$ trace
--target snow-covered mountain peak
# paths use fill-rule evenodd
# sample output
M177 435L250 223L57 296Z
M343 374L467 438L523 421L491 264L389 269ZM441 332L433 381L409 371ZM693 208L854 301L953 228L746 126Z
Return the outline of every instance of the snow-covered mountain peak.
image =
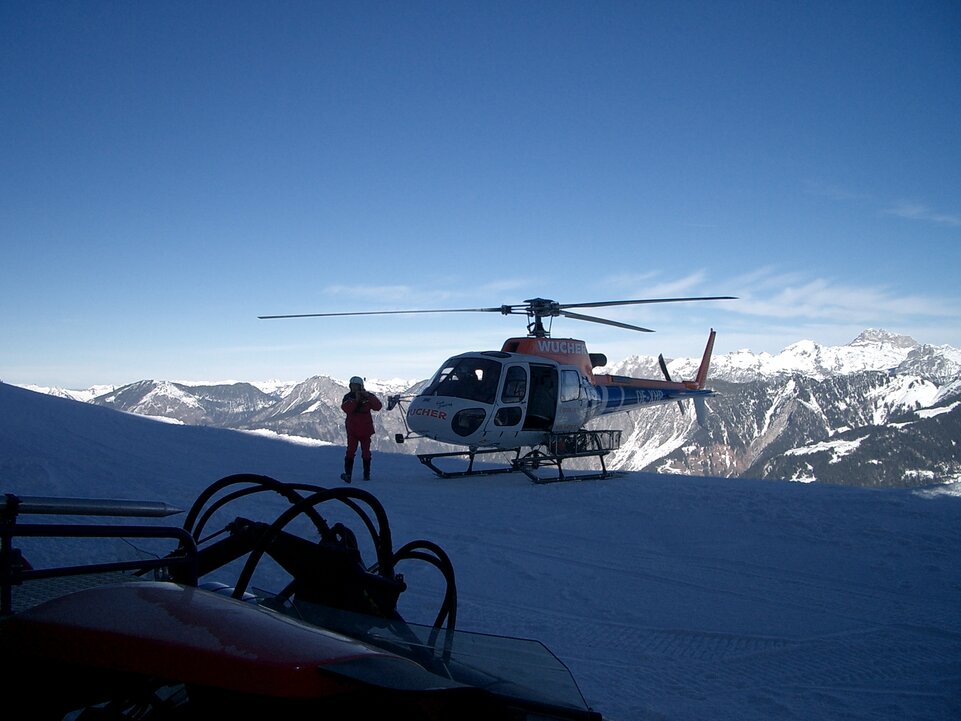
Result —
M942 384L961 377L961 350L955 349L949 346L933 346L925 344L911 349L905 358L897 367L898 373L908 373L932 380L937 383Z
M805 339L796 342L783 349L779 356L792 356L800 357L815 356L819 354L822 346L814 341Z
M410 388L423 379L409 379L397 378L383 379L369 378L364 380L364 386L367 390L376 394L384 395L403 392ZM347 389L349 383L348 379L334 379Z
M89 402L99 396L113 392L118 387L114 385L97 385L84 389L70 389L55 387L43 386L32 384L28 384L20 387L36 392L59 397L66 398L82 402Z
M872 370L888 371L896 368L900 371L907 370L901 366L910 359L917 375L935 380L955 378L961 369L961 352L947 347L937 348L922 346L908 336L891 333L882 329L867 329L849 344L841 346L824 346L812 340L801 340L790 345L775 355L764 352L758 353L745 349L722 355L717 355L712 359L711 378L734 382L743 382L797 373L822 380L834 375L843 375ZM637 370L644 368L656 368L656 359L647 357L633 356L604 370L616 374L637 375ZM668 367L673 378L693 378L701 358L679 358L669 362Z
M887 370L895 367L905 359L910 349L918 344L903 336L898 336L882 331L870 330L861 334L850 344L843 346L823 346L813 341L805 340L790 345L775 357L777 365L781 371L790 373L797 372L821 379L834 375L844 375L869 370ZM913 345L905 345L904 340L908 341Z
M282 397L288 393L293 387L297 385L297 381L290 381L275 379L253 382L252 385L268 395Z
M882 329L866 329L857 336L849 345L856 346L882 347L887 346L905 350L909 350L919 345L918 342L909 336L891 333Z

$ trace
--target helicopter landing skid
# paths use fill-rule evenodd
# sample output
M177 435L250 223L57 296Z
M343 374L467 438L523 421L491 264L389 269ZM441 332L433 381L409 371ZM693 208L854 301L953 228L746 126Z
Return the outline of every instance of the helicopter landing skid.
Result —
M510 450L496 449L480 449L482 450L460 451L426 454L418 454L418 459L438 475L443 478L490 475L514 472L517 459L511 460L511 466L474 469L474 461L476 456L484 454L512 452ZM452 471L442 469L435 465L434 460L438 458L467 458L468 466L466 470ZM517 457L520 453L520 449L515 449Z
M522 456L521 449L487 449L426 454L419 454L418 459L441 477L448 478L522 472L532 481L537 484L567 481L603 479L617 476L617 472L607 470L604 456L620 447L620 431L581 430L576 432L551 434L543 445L534 448ZM597 457L601 467L599 471L580 472L573 474L565 473L562 464L567 459ZM474 469L475 457L482 454L507 453L515 453L508 466ZM439 458L466 458L469 462L466 470L450 471L439 468L433 461ZM545 477L535 473L542 467L556 467L556 477Z

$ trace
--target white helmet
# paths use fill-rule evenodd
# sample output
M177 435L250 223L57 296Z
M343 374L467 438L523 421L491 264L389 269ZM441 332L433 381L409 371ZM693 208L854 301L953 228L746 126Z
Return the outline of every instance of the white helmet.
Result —
M357 385L364 386L364 381L361 377L357 376L352 376L349 382L349 385Z

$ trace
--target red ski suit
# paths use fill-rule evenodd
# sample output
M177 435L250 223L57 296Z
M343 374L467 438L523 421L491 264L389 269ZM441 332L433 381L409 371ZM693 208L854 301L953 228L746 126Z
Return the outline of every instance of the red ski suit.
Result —
M360 445L362 459L369 460L371 456L370 448L371 438L375 431L371 411L378 411L382 409L382 402L374 395L365 391L366 398L359 401L353 392L346 394L343 399L341 407L346 415L345 425L347 436L346 458L351 458L355 456L358 444Z

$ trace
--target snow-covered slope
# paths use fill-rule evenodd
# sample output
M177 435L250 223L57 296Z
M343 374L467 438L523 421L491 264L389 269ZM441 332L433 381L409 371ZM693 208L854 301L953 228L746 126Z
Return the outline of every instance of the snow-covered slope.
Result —
M456 573L458 629L540 640L568 666L589 704L608 721L952 721L961 715L961 499L940 488L876 490L829 485L633 473L601 481L534 485L521 474L441 481L412 456L378 454L374 479L362 487L380 500L388 514L395 547L422 538L437 544L450 556ZM186 509L206 486L232 473L257 473L288 481L338 485L343 451L337 447L306 447L222 429L172 425L0 384L0 493L158 500ZM408 586L398 609L410 621L432 623L444 588L436 568L402 567ZM829 452L842 457L847 447L838 445Z

